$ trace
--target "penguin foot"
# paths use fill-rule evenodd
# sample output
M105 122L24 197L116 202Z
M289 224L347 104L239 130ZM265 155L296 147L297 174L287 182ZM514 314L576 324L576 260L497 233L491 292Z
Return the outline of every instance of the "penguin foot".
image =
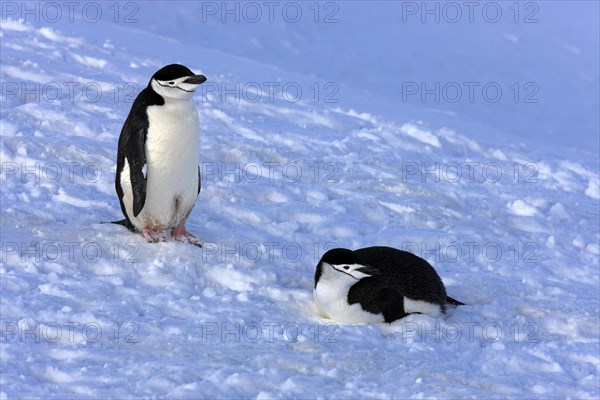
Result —
M148 243L152 243L165 242L166 238L163 231L153 229L149 228L145 228L142 232L142 234L144 238Z
M182 224L175 227L172 231L172 237L176 240L182 242L187 242L190 244L200 247L203 247L199 239L191 233L184 228L186 227Z

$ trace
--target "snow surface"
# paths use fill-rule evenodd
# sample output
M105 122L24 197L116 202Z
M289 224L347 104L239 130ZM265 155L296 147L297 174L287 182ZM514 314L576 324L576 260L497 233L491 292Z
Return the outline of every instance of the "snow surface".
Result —
M598 398L600 361L598 78L598 2L523 2L518 23L513 20L512 2L500 3L505 18L496 24L485 21L436 22L402 14L402 8L422 2L323 2L315 24L313 3L302 3L303 18L295 24L282 17L280 2L271 22L265 7L257 24L235 15L224 17L207 13L223 2L99 3L101 19L79 2L71 22L65 2L57 19L46 7L19 18L23 3L2 2L1 45L1 303L0 398L460 398ZM196 98L201 120L202 191L187 226L204 241L203 249L175 242L148 244L119 226L100 223L121 218L113 183L118 134L134 97L157 68L172 62L182 63L209 78ZM391 324L341 325L320 317L312 300L313 273L321 253L334 246L354 248L379 244L410 250L430 260L443 279L450 295L466 303L439 320L416 314ZM403 99L402 83L498 82L506 93L500 102ZM537 103L513 102L509 85L538 84ZM522 23L534 10L537 23Z

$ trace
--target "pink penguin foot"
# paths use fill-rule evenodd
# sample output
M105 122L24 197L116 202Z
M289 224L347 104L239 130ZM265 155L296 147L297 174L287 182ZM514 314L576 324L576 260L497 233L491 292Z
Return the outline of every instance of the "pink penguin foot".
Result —
M148 243L152 243L165 242L166 238L163 231L161 231L149 228L145 228L142 232L142 234L144 238Z
M203 247L199 239L191 233L185 229L185 227L183 224L176 227L172 230L172 237L176 240L182 242L187 242L190 244L200 247Z

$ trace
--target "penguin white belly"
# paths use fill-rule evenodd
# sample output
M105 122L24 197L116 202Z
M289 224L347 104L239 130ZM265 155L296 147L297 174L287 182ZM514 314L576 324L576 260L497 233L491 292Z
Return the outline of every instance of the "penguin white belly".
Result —
M431 316L437 318L443 314L440 305L418 300L411 299L407 297L404 297L404 308L406 313L419 313Z
M121 180L124 191L124 203L131 222L139 230L146 228L161 230L176 226L186 219L194 206L198 192L199 138L199 120L195 104L190 100L176 100L168 99L163 106L149 106L147 110L149 125L145 146L146 158L146 196L144 206L136 218L132 211L133 197L130 184L123 184L129 181L129 166L127 162L121 175Z
M373 314L362 309L361 305L357 303L350 305L348 302L348 292L351 286L357 282L351 278L344 281L338 280L336 281L320 280L315 288L313 293L315 302L320 312L323 316L339 322L359 324L364 324L384 322L384 318L383 314Z

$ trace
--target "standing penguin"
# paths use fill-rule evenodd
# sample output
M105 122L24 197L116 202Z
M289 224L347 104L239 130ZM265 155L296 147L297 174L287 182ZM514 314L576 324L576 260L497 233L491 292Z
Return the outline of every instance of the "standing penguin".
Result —
M186 241L194 245L201 246L200 240L186 230L184 225L192 210L200 190L199 149L199 119L197 110L192 99L194 92L207 78L202 75L197 75L183 65L171 64L160 69L152 77L147 87L141 91L135 100L121 132L118 145L116 177L116 190L125 219L117 222L133 230L139 231L148 242L166 241L164 230L171 229L172 237L179 241Z
M447 296L445 288L439 276L431 265L423 259L411 253L388 247L377 246L354 250L338 248L327 251L318 263L315 274L314 299L321 313L328 318L344 323L366 323L391 322L412 313L421 313L436 317L445 314L447 304L460 305L464 304Z

